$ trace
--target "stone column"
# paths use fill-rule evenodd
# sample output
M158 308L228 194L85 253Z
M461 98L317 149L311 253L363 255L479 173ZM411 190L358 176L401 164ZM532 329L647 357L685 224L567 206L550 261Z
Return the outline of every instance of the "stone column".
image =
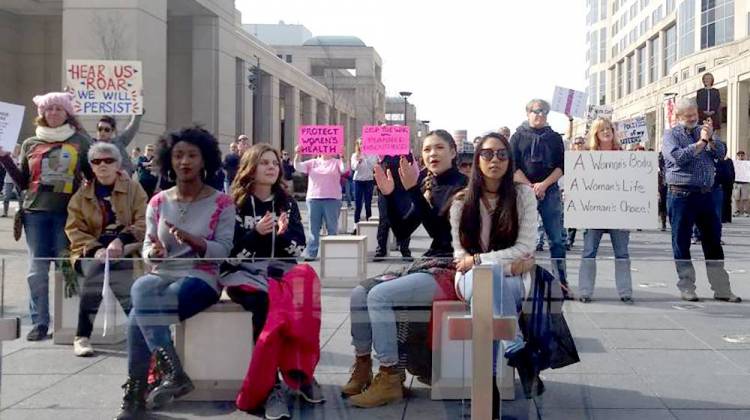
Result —
M152 142L166 130L166 102L167 71L167 1L131 0L125 2L118 0L62 0L62 62L60 66L63 81L65 80L64 67L66 59L140 60L143 64L144 108L148 111L141 125L137 143L141 145ZM83 118L86 126L93 130L96 118ZM117 42L109 41L116 38Z
M304 95L302 102L302 124L307 125L313 125L317 124L317 102L315 98L311 96Z
M254 143L268 143L277 148L281 147L280 124L279 80L276 76L262 73L259 94L259 106L255 115L256 133L256 137Z
M219 22L218 17L204 16L194 16L193 20L192 57L192 120L202 125L217 137L219 129L218 112L219 90L219 57L218 40Z
M293 153L294 147L297 143L298 139L298 134L300 123L300 92L298 87L288 85L285 87L284 102L285 109L284 114L284 144L281 146L291 154Z
M330 108L327 103L323 102L318 102L318 109L317 116L318 124L327 125L331 123L330 116Z

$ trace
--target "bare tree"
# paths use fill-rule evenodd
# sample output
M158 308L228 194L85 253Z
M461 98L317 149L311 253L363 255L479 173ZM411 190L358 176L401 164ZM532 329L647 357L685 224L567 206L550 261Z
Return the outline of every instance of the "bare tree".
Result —
M125 49L128 43L126 37L126 29L122 20L117 17L115 13L96 12L91 20L94 35L93 42L95 42L94 49L98 51L99 56L103 59L109 60L122 59L125 53Z

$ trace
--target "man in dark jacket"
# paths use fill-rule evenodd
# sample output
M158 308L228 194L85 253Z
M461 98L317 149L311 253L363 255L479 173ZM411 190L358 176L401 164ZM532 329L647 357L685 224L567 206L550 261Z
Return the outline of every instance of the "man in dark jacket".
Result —
M565 265L566 249L562 234L563 226L563 209L560 189L557 181L562 177L564 169L564 144L561 136L550 128L547 122L547 116L551 108L545 100L533 99L526 106L528 120L522 124L511 138L513 157L517 168L514 174L515 181L531 185L538 200L538 211L550 244L550 254L559 279L564 288L564 295L568 296Z
M373 261L381 261L389 255L388 242L388 236L391 229L391 224L388 215L388 207L386 198L378 191L378 205L379 215L377 237L377 247ZM380 163L381 167L386 171L390 168L395 184L395 189L393 194L407 194L402 185L398 172L400 156L384 156ZM397 243L404 260L411 261L412 259L411 252L409 248L411 239L407 238ZM406 156L411 163L413 160L412 155ZM405 214L410 209L402 209Z

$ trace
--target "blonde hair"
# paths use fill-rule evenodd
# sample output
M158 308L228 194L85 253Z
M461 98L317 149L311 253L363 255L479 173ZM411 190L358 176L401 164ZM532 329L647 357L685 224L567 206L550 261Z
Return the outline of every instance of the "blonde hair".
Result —
M621 150L622 147L619 141L616 137L616 131L612 121L606 118L600 117L595 119L592 125L588 134L588 150L594 151L596 150L600 150L600 142L597 134L603 129L608 127L612 130L613 136L613 150Z

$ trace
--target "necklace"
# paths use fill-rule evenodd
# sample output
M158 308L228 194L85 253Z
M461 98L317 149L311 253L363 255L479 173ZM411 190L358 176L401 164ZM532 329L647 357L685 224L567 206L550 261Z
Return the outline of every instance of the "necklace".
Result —
M182 226L186 222L188 213L189 213L190 209L195 201L199 199L205 187L204 183L201 188L193 199L189 201L185 202L180 201L180 196L176 193L177 198L176 202L178 207L178 221Z

